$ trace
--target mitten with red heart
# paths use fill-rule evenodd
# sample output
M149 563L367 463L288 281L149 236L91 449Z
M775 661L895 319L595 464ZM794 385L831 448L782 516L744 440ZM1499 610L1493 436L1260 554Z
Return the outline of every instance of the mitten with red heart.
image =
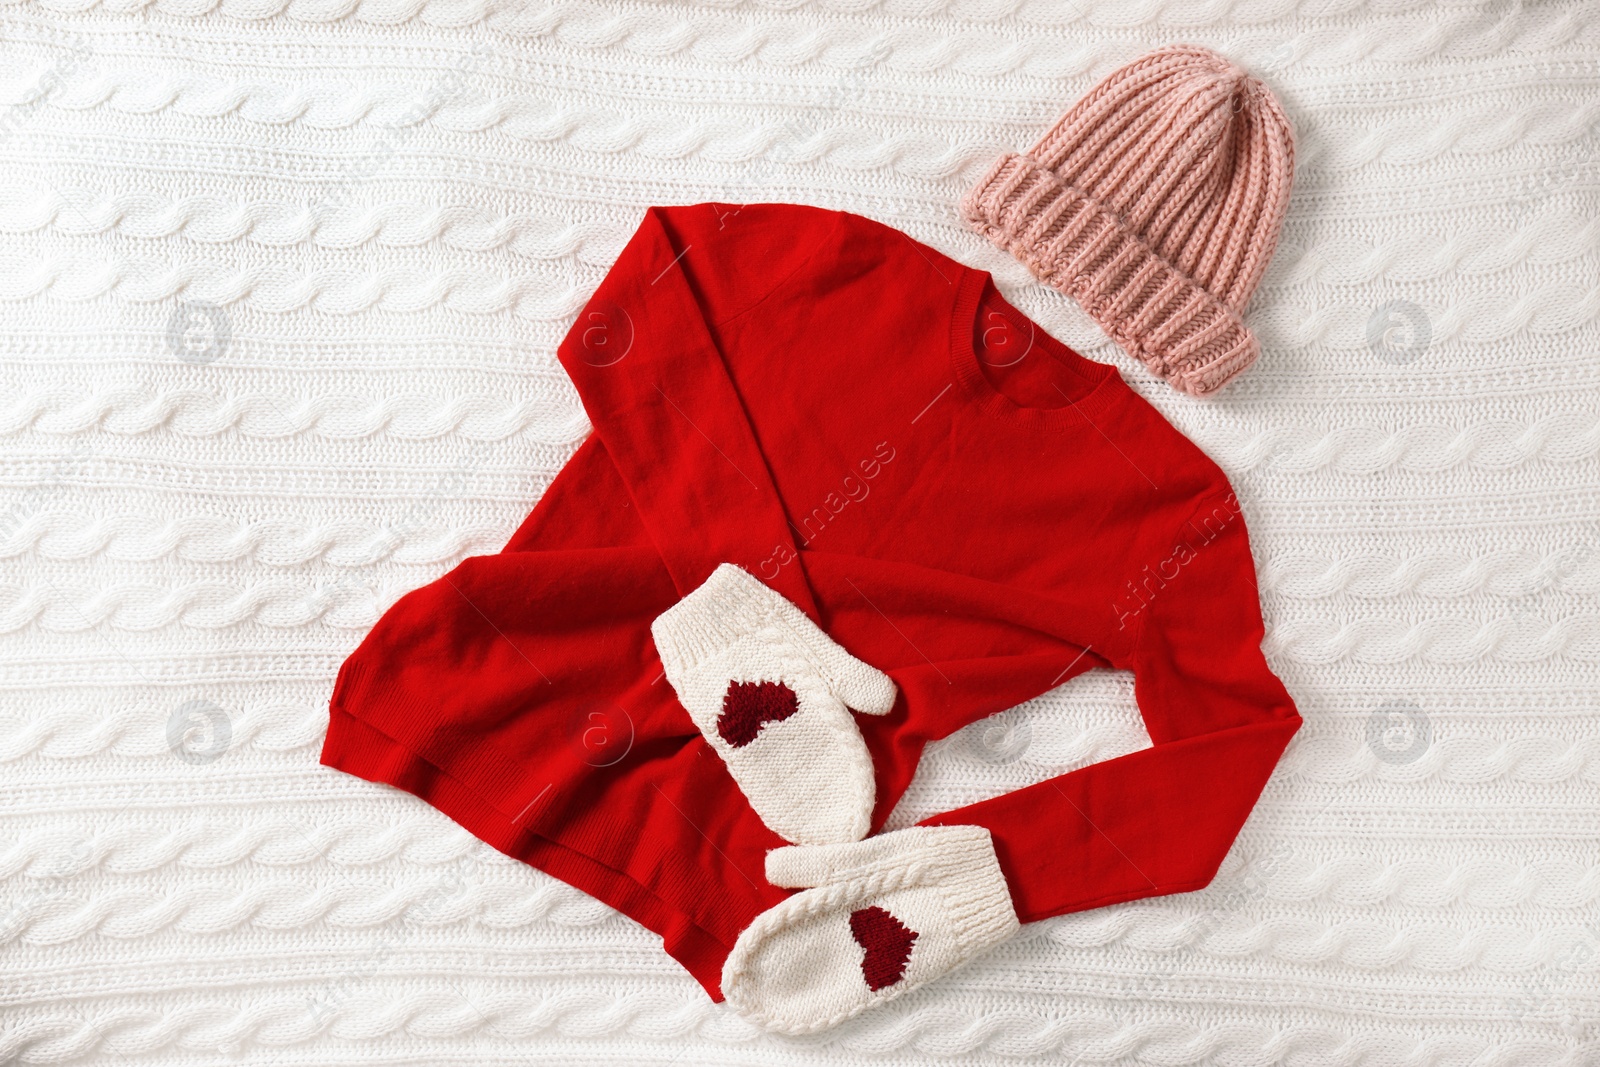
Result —
M730 1006L767 1029L792 1034L820 1031L954 970L1014 934L1020 925L987 828L972 826L918 826L847 844L784 847L767 853L767 877L775 886L810 887L762 913L741 933L724 966L720 988Z
M850 655L790 602L735 565L723 564L700 586L652 622L652 634L668 678L679 699L766 826L789 841L807 844L856 841L867 833L876 797L874 767L851 711L881 716L892 709L898 692L888 676Z

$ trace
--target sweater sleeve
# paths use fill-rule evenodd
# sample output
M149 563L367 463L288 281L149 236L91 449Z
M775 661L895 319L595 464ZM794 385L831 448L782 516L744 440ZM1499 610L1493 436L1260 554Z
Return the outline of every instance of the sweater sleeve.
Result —
M1155 575L1167 584L1149 590L1134 653L1135 692L1149 732L1156 744L1261 722L1299 722L1291 697L1266 662L1260 647L1265 636L1254 563L1246 526L1234 493L1204 499L1170 539L1170 547Z
M1150 748L1064 774L1002 796L930 818L928 824L976 823L990 829L1023 921L1145 897L1201 889L1210 882L1301 721L1288 693L1267 665L1260 647L1264 632L1247 532L1231 494L1206 500L1174 536L1171 549L1143 590L1133 657L1136 697L1153 744Z
M557 351L681 596L699 586L721 562L731 562L756 575L815 620L819 617L779 495L715 337L715 321L760 301L803 257L810 233L835 223L835 213L792 208L785 227L770 226L772 208L724 212L709 204L686 208L652 208ZM701 260L714 265L699 275L722 283L710 296L691 285L692 271Z

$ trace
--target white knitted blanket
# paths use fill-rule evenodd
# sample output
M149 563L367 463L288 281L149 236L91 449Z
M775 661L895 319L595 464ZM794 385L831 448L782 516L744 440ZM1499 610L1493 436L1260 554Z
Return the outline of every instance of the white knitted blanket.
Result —
M481 0L4 0L0 22L0 1064L710 1064L1597 1065L1600 1054L1600 11L1591 0L1434 5L1412 0L518 0L493 11ZM485 847L418 799L322 768L317 761L334 671L388 604L472 554L498 550L588 428L552 350L650 203L793 200L868 214L994 274L1021 309L1126 375L1235 479L1258 557L1270 657L1307 721L1211 888L1042 922L968 969L814 1039L769 1037L712 1003L644 930L580 894ZM1218 47L1276 88L1299 132L1299 172L1284 241L1250 314L1264 357L1215 400L1182 398L1106 342L1080 312L958 224L956 198L996 150L1025 147L1096 78L1153 46L1184 40ZM894 825L1145 744L1127 676L1091 675L932 750Z

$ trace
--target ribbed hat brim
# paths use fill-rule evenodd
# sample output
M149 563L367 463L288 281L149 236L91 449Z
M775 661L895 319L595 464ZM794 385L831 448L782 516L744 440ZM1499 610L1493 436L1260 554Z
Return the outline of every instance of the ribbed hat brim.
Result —
M1026 155L1010 153L1001 156L962 200L962 211L972 228L1024 263L1039 279L1077 300L1106 333L1178 390L1200 397L1216 391L1256 360L1260 345L1238 315L1161 255L1111 211Z

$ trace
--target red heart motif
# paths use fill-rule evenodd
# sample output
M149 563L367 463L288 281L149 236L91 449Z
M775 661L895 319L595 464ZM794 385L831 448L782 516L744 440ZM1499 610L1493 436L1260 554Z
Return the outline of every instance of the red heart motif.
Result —
M874 992L902 981L913 946L919 935L881 907L873 906L852 912L849 922L853 937L864 950L862 965L863 976L870 989Z
M780 682L735 682L730 684L724 696L723 707L717 725L719 735L731 746L740 748L753 742L764 725L786 719L798 711L797 696L791 688Z

